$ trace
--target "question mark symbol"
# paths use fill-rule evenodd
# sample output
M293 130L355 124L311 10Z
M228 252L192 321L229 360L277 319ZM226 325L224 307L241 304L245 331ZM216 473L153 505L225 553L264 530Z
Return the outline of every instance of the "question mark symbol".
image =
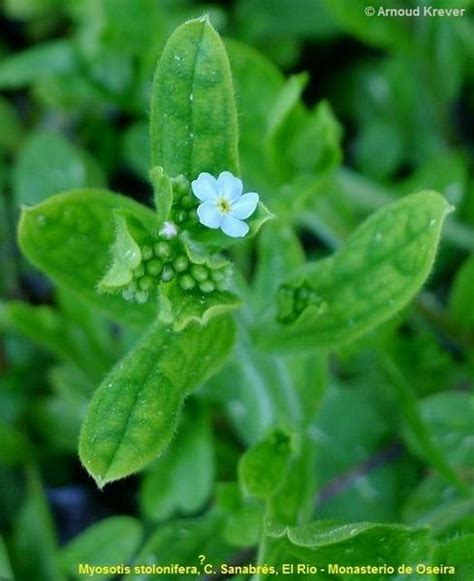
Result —
M206 558L205 555L199 555L198 558L200 561L200 563L202 566Z

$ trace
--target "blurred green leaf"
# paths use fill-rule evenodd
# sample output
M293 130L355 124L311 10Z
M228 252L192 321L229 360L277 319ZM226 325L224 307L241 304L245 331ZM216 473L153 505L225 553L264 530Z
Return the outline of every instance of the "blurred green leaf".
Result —
M63 578L57 566L54 558L57 547L56 533L51 515L47 504L42 485L36 473L32 470L27 470L27 492L21 508L16 516L12 532L8 539L7 546L9 550L15 581L29 581L33 579L40 581L61 581Z
M0 66L0 88L5 89L18 89L40 80L45 76L68 72L76 67L76 55L70 40L57 40L37 45L17 54L14 54L3 60Z
M22 129L18 113L12 104L6 99L0 96L0 152L6 151L11 152L16 151L22 137L23 130Z
M195 513L202 507L209 497L212 491L215 468L214 464L213 439L208 414L191 406L190 411L186 412L180 423L177 435L172 445L161 458L156 461L145 474L142 481L139 499L144 515L149 519L155 521L164 520L178 513L185 514Z
M425 424L432 434L435 445L441 449L450 463L455 466L463 466L467 468L474 464L474 437L472 433L472 428L474 424L474 395L461 392L453 392L449 393L439 393L426 398L420 402L420 413Z
M18 157L13 176L13 184L17 205L24 204L32 205L37 204L56 193L75 188L91 186L102 187L105 181L102 171L95 161L85 152L73 145L61 135L48 131L40 130L30 134L27 140L23 145Z
M239 478L245 491L256 497L265 499L273 495L284 479L288 468L293 446L292 440L290 435L284 431L280 430L274 430L263 440L257 443L243 454L239 463Z
M448 309L450 313L458 326L462 329L471 332L474 328L474 315L472 307L472 291L474 284L474 255L470 255L457 272L450 292Z
M10 301L6 307L6 315L9 326L35 342L39 347L47 350L64 360L75 365L82 370L85 376L93 379L101 376L107 368L107 361L97 360L97 350L92 349L81 329L58 311L48 306L33 306L25 302Z
M457 488L436 473L432 473L425 477L408 496L403 504L401 516L404 521L413 525L429 527L434 537L448 539L457 534L474 533L474 500L461 495Z
M32 455L32 448L28 440L22 432L0 419L0 438L2 445L0 449L0 464L5 465L11 465L20 464L30 459Z
M6 547L4 541L0 535L0 577L8 580L13 579L13 575L10 564Z
M76 537L60 550L57 557L59 565L64 574L75 579L82 579L85 575L79 571L79 565L88 565L91 569L95 567L111 568L118 565L128 563L138 547L143 535L142 527L136 519L126 516L114 516L100 521L87 529ZM87 577L94 580L103 579L110 579L116 576L112 573L102 573L92 574L88 572Z
M218 484L217 501L219 509L223 511L225 517L222 534L224 540L232 546L239 547L253 547L259 540L262 529L262 508L257 501L243 494L241 489L237 483L226 482Z
M231 553L221 534L223 522L222 516L214 510L203 517L171 521L154 530L143 548L136 557L130 574L124 577L126 581L144 581L150 578L144 569L148 565L155 564L161 566L177 564L197 568L194 572L185 573L183 570L180 574L181 579L186 580L196 579L200 566L199 555L205 555L205 563L211 563L217 571L218 564L228 562Z
M253 282L252 300L256 311L265 312L269 307L269 297L273 296L281 283L285 280L292 269L300 267L304 262L304 253L300 242L292 229L276 221L265 228L258 239L258 260Z

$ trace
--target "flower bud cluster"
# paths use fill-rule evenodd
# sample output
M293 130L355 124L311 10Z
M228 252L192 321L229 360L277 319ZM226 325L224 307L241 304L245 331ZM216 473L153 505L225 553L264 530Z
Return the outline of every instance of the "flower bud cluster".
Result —
M193 195L189 181L183 176L179 176L172 179L173 195L173 203L171 215L172 220L179 226L186 228L193 226L198 223L198 219L196 211L197 205L197 200Z
M296 287L284 285L279 289L277 297L278 313L278 320L282 323L291 323L297 320L302 313L310 306L315 307L319 314L323 314L328 308L327 304L320 296L317 292L306 284Z
M127 300L142 303L147 301L151 291L161 283L168 283L175 280L183 291L197 291L208 295L213 292L226 290L230 273L229 265L213 268L204 264L195 264L191 262L180 242L173 240L166 240L162 239L157 241L152 245L145 245L141 247L142 261L133 271L133 278L122 291L122 296Z

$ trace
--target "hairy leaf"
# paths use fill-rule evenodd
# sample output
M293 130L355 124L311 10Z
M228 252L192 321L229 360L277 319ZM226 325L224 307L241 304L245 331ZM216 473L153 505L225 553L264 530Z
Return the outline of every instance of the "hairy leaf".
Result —
M225 49L218 35L209 22L208 17L186 22L176 30L167 42L158 65L153 85L151 112L151 157L153 166L161 165L171 178L181 174L192 180L205 171L217 176L224 169L238 175L238 128L230 66Z
M443 197L434 192L421 192L407 197L375 213L354 232L343 248L332 257L308 265L281 287L278 296L279 305L278 318L280 324L270 331L267 327L262 342L273 348L307 348L317 346L334 346L354 339L393 316L411 300L425 281L432 268L444 218L451 209Z
M127 198L104 190L85 189L71 191L55 195L44 202L31 208L24 208L19 226L19 243L24 253L33 264L54 280L82 297L115 320L128 324L136 328L142 328L153 319L155 306L150 302L141 304L126 302L120 295L107 295L97 293L96 287L106 272L109 261L109 250L115 238L114 217L114 210L127 210L144 222L153 226L156 218L149 209Z
M226 356L233 342L233 325L230 318L215 318L206 326L191 324L180 333L173 332L171 328L155 323L134 348L106 377L93 397L81 431L79 450L82 462L101 487L108 482L119 479L139 470L163 452L174 434L182 401L189 392L213 373Z

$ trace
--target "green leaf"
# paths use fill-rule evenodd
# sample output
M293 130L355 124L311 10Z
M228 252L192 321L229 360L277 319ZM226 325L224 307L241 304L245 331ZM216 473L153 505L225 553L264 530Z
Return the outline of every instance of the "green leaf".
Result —
M227 39L226 44L233 74L239 122L239 150L243 176L251 189L259 192L262 187L271 194L272 190L266 182L271 181L269 174L270 169L267 161L267 154L264 137L267 132L269 120L275 97L281 90L284 84L284 77L273 64L262 55L252 48L232 39Z
M57 547L56 533L53 522L44 493L42 485L37 474L31 470L27 471L27 490L23 505L16 516L9 546L11 561L16 579L34 579L40 581L62 581L63 577L56 564L54 557Z
M141 264L142 256L140 247L129 231L127 220L123 215L115 214L115 230L116 236L111 251L112 262L104 277L98 282L98 290L105 292L110 292L126 285L133 279L133 270Z
M415 529L401 525L370 523L348 523L333 521L318 521L268 532L270 536L285 539L282 548L305 563L317 566L321 572L336 576L343 581L362 581L367 578L367 573L362 571L344 572L343 567L379 566L380 570L375 573L377 580L386 581L393 579L393 573L388 573L383 567L392 566L396 572L399 565L408 565L414 567L420 563L425 563L431 565L433 549L428 536L428 531L421 529Z
M212 432L208 414L191 405L190 411L185 410L175 441L165 454L152 465L143 478L140 493L140 503L145 516L149 519L157 521L167 519L177 513L187 514L194 513L202 507L209 497L212 489L214 476L214 456Z
M32 20L51 17L53 13L61 10L61 2L58 0L5 0L3 10L8 18L14 20Z
M136 519L126 516L115 516L103 520L91 526L61 549L57 557L59 565L64 574L77 579L84 579L84 574L79 571L79 565L88 565L87 577L93 580L104 579L110 579L116 576L113 572L107 573L102 572L94 574L89 571L97 567L111 568L118 565L127 563L134 554L141 540L143 533L141 525Z
M131 568L130 574L125 577L125 581L149 581L150 573L146 574L146 565L153 564L160 566L172 566L176 564L182 566L195 567L187 572L183 570L179 572L179 578L183 580L197 580L200 571L202 574L200 555L205 555L205 564L211 564L217 572L218 564L229 562L231 556L231 552L228 546L222 539L223 517L217 511L213 511L200 518L175 520L159 526L151 535L143 548L138 554Z
M288 468L293 446L294 446L288 433L277 429L272 432L269 436L252 447L241 457L239 465L239 478L245 490L250 494L258 498L264 499L273 495L284 479Z
M343 248L332 257L308 265L281 287L278 297L279 305L278 319L282 322L270 330L265 326L264 336L260 331L260 341L270 348L307 348L317 346L334 346L355 339L393 316L413 298L425 281L433 265L443 220L451 208L441 196L434 192L422 192L405 197L399 201L376 212L353 233Z
M20 151L14 171L13 180L14 189L17 203L31 205L39 203L48 197L65 190L89 186L100 187L104 186L104 177L101 170L92 158L59 134L48 131L38 131L31 134Z
M300 123L288 148L287 156L292 168L295 173L305 173L314 174L319 177L331 171L341 163L342 157L341 143L342 135L342 129L327 101L322 101L313 110L302 117Z
M279 131L288 119L291 113L294 109L299 104L302 93L308 81L308 76L305 72L292 76L287 79L280 92L276 95L271 114L267 130L268 132L267 136L270 146L278 144L274 143L278 135Z
M149 154L150 150L148 124L145 122L137 122L129 127L122 135L122 150L123 157L128 166L137 174L141 177L146 178L150 167L149 158Z
M31 458L32 450L31 446L24 434L9 424L0 419L0 438L2 445L0 449L0 465L12 465L19 464L28 460Z
M312 514L314 503L314 492L316 488L315 455L314 441L303 432L298 448L289 459L285 474L274 495L269 498L265 518L266 522L278 525L292 525L307 519L307 515Z
M127 210L146 224L155 225L155 215L148 209L132 200L104 190L75 190L53 196L44 202L31 208L24 208L19 226L19 242L23 252L32 263L59 284L64 286L113 319L140 329L147 325L153 319L155 307L151 302L140 304L125 301L120 295L99 294L96 289L98 283L105 274L109 261L109 249L114 241L114 210Z
M363 41L378 47L407 50L407 46L412 42L412 36L410 36L408 30L400 19L387 16L378 16L376 11L374 16L367 15L364 11L365 6L358 3L348 3L344 0L324 0L325 6L327 10L346 31ZM380 7L378 3L375 3L377 12Z
M41 399L31 406L32 424L35 430L47 443L50 449L64 451L71 454L75 454L77 449L77 445L81 424L84 417L88 401L72 402L58 396L49 396Z
M435 563L443 564L448 567L452 567L455 571L449 570L441 572L438 577L438 581L446 581L450 580L459 581L471 581L474 574L474 565L472 553L472 549L474 545L474 534L473 534L451 539L440 545L437 549L435 555Z
M180 333L174 333L171 329L155 323L135 347L106 377L93 397L81 431L79 449L82 462L101 488L108 482L119 479L139 470L163 452L174 434L182 402L188 393L213 373L221 364L233 344L233 322L227 318L215 318L206 326L190 325Z
M15 108L7 99L0 97L0 152L7 151L15 151L22 137L22 129L19 116Z
M258 239L258 260L256 272L254 277L252 298L256 310L265 312L269 307L268 298L274 295L279 286L293 269L300 267L304 264L304 251L298 238L292 229L277 221L267 226Z
M449 539L454 535L474 533L474 499L463 496L454 487L438 474L434 472L427 475L410 494L402 508L402 520L417 526L429 527L432 535L442 539Z
M4 541L0 535L0 578L7 579L13 579L13 575L10 564L6 547Z
M251 547L256 545L261 535L262 527L262 508L261 503L251 497L245 496L237 483L229 482L218 484L217 497L218 508L225 514L224 527L222 533L225 540L231 545L237 547Z
M96 348L91 346L82 329L58 311L48 306L35 306L19 301L10 301L5 307L6 321L10 328L14 329L34 342L41 348L68 362L73 364L92 380L102 376L111 360L97 359L97 353Z
M75 68L76 62L76 56L71 42L64 40L59 40L35 46L17 54L14 54L3 60L0 66L0 88L5 89L16 89L30 84L48 75L52 75L67 72Z
M472 427L474 423L474 395L461 392L452 392L448 393L439 393L425 399L419 404L421 417L431 434L435 445L442 450L449 463L455 466L466 467L474 465L474 440L472 436Z
M411 384L403 375L389 356L384 356L383 360L386 372L391 382L396 389L399 407L402 413L406 427L405 434L408 444L412 446L415 452L419 454L462 493L468 494L469 488L449 462L447 455L435 440L421 413L416 396Z
M472 291L474 284L474 255L471 255L462 265L456 274L449 298L449 312L459 327L468 331L474 331L474 315L472 307Z
M275 425L289 427L298 426L304 413L301 407L297 391L292 383L290 374L283 358L258 352L244 331L240 329L237 345L233 356L221 373L210 381L221 399L234 428L242 441L252 444L264 438Z
M173 202L173 186L170 178L164 171L162 167L156 165L150 172L150 177L153 185L154 193L154 201L157 214L157 221L160 225L169 218L170 213Z
M218 35L209 22L208 17L184 23L175 31L166 44L158 65L153 85L151 112L151 157L153 166L160 165L171 178L181 174L192 180L205 171L217 176L221 171L227 170L237 175L239 166L238 157L238 127L230 67L225 49Z
M166 323L172 323L175 331L179 332L190 324L195 323L205 325L213 318L224 314L236 309L241 305L241 301L238 296L227 291L223 291L215 290L208 294L202 292L198 289L192 292L188 291L184 292L178 284L175 283L169 288L167 293L160 296L160 302L162 309L160 313L161 320Z

